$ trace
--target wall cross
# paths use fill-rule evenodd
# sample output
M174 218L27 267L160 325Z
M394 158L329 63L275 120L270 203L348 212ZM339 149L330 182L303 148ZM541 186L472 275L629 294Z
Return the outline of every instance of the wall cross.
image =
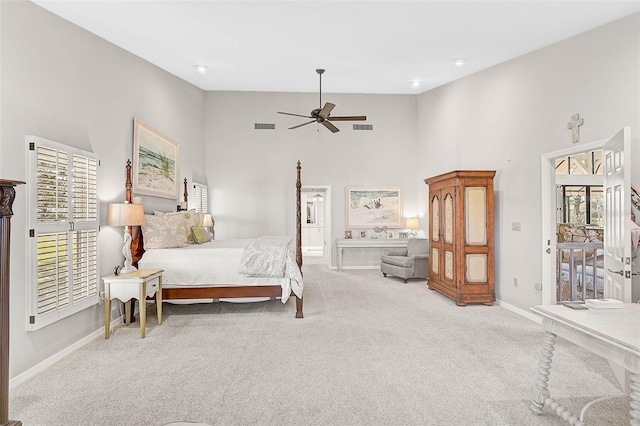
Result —
M584 124L584 119L579 118L579 114L576 114L571 117L570 121L566 127L572 131L572 142L575 143L579 142L580 136L579 131L579 127Z

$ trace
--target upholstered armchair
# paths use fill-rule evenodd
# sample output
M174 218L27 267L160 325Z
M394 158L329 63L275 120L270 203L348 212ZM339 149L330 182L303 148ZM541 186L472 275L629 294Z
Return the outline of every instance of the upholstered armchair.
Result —
M381 271L384 276L391 275L403 278L405 284L409 278L428 278L428 254L429 250L428 243L428 239L418 238L413 238L408 241L407 249L402 249L390 250L387 254L382 256L381 263Z

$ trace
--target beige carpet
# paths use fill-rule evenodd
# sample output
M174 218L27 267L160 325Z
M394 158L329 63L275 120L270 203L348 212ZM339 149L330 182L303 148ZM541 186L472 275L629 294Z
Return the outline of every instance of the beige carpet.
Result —
M542 338L540 326L500 307L470 306L462 308L427 288L422 279L404 284L399 279L383 278L378 271L328 271L324 265L306 265L305 270L305 319L294 319L294 302L275 302L166 306L164 325L157 326L153 307L149 309L147 339L140 339L138 325L117 327L109 340L97 339L10 392L10 419L22 420L26 426L84 425L164 425L175 421L221 425L556 425L566 424L549 412L536 418L528 409ZM619 393L616 383L604 360L559 338L554 357L550 384L551 394L578 415L583 404L597 397ZM628 399L623 398L600 403L588 411L585 420L591 425L629 425Z

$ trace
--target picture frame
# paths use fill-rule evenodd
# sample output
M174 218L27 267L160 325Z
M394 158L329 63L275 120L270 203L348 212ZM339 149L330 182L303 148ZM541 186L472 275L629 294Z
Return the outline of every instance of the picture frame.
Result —
M360 239L366 239L367 237L367 231L365 230L361 230L360 233Z
M347 230L346 232L345 230L345 239L352 239L352 232L351 230Z
M408 239L409 237L409 236L408 232L404 231L400 231L399 234L399 238L402 239Z
M394 236L394 232L392 231L386 231L387 239L392 239L396 238Z
M179 145L175 142L142 120L135 118L134 123L133 150L133 166L132 189L133 193L177 200L179 193L179 180L178 176L179 160Z
M403 228L403 191L401 186L368 186L364 187L346 187L346 227L351 228L369 228L383 226L390 228Z

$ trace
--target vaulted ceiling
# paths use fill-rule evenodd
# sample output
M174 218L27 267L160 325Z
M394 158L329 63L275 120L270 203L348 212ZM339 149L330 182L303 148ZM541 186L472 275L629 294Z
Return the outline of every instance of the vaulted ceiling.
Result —
M188 1L110 1L91 0L77 1L33 0L36 4L205 90L304 92L317 91L316 67L328 69L323 78L323 91L338 93L383 93L406 94L422 92L640 11L640 1L329 1ZM205 67L205 73L197 71L196 64ZM457 59L463 59L464 64L456 66Z

